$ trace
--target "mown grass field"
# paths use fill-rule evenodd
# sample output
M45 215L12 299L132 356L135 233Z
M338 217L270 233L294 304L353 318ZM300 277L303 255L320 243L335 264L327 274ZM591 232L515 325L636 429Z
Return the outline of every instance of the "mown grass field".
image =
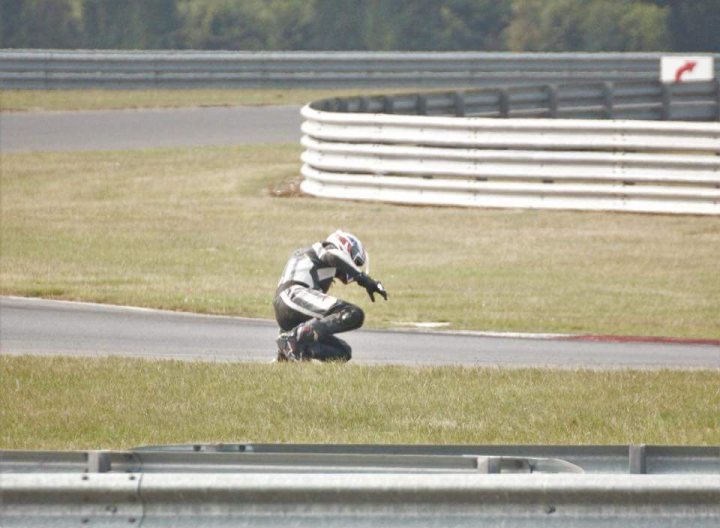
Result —
M0 293L81 300L201 312L271 318L271 297L286 258L295 247L314 242L339 227L355 232L369 247L373 275L385 282L391 300L371 305L361 288L336 285L332 291L366 308L368 326L387 327L416 322L448 322L453 329L643 335L708 338L720 338L720 223L713 217L414 207L322 200L309 197L276 197L272 191L298 176L300 148L297 144L111 152L2 154Z
M286 365L190 363L128 359L49 358L0 356L0 378L3 384L0 400L0 449L60 449L125 448L153 444L207 442L408 443L433 444L625 444L632 443L714 445L720 444L720 372L622 371L604 372L461 368L362 367L354 365Z
M274 89L141 89L126 90L99 89L81 90L0 90L0 111L57 111L104 110L217 106L265 105L301 105L317 99L329 97L338 97L360 93L378 93L377 89L370 92L366 90ZM410 87L402 90L394 89L380 89L379 93L390 93L414 90Z
M415 207L320 200L285 192L298 177L300 148L297 144L112 152L0 154L0 293L270 318L273 288L289 253L300 244L309 244L341 226L358 234L370 248L373 275L383 280L391 300L372 305L360 288L336 286L333 292L366 308L366 326L387 327L438 320L456 329L652 335L720 338L720 283L716 276L720 252L720 223L707 217ZM146 444L193 442L255 442L717 444L720 439L720 380L718 372L565 371L300 365L218 364L126 359L37 358L0 355L0 449L56 449L125 448Z

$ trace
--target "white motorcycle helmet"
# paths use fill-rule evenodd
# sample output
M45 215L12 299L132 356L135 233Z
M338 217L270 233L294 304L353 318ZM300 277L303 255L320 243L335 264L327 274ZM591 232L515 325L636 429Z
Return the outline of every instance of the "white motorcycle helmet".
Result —
M347 259L355 265L359 269L369 275L369 256L360 240L350 233L340 230L338 230L328 236L325 242L331 244L347 257ZM339 277L345 283L351 282L350 277Z

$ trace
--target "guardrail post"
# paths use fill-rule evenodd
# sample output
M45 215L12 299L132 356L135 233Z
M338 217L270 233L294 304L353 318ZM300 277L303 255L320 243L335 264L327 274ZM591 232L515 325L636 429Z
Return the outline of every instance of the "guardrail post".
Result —
M499 111L500 117L506 118L509 117L509 109L510 105L509 98L509 94L508 90L504 89L498 89L499 101Z
M417 115L427 116L427 97L418 93L416 103Z
M465 117L465 107L464 96L462 92L455 92L454 96L453 94L455 109L455 117Z
M383 113L389 114L393 114L394 110L394 102L391 96L384 96L383 99Z
M544 87L547 93L548 101L549 118L556 118L558 114L558 89L557 85L552 84Z
M45 53L43 60L43 82L45 90L50 88L49 75L49 63L51 58L49 53Z
M348 100L344 98L335 98L334 101L333 106L335 111L343 112L347 112L348 110Z
M661 120L670 120L672 108L671 107L671 92L670 85L663 83L661 86L661 99L662 103L661 112Z
M109 451L87 451L87 473L103 473L111 471L111 459Z
M603 85L603 92L604 114L605 118L610 119L614 118L614 82L605 82Z
M647 474L646 459L646 446L644 445L629 445L629 473L634 474Z
M499 474L501 471L501 458L494 456L489 456L487 457L478 457L476 460L477 465L477 469L479 473L490 474Z

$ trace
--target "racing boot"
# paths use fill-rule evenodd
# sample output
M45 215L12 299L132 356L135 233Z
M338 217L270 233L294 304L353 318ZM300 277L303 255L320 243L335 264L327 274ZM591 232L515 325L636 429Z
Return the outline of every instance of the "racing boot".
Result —
M286 361L294 362L312 359L310 354L307 350L307 345L317 340L317 335L313 327L312 322L308 321L299 325L288 332L284 332L279 335L276 341L278 348L278 354L277 359L279 362Z

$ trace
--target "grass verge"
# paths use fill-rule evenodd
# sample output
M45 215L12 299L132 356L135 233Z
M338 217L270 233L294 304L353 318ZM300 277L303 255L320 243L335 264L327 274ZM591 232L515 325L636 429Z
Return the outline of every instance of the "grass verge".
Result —
M271 145L113 152L1 154L0 293L140 306L187 311L272 318L271 297L287 257L294 248L317 241L339 226L358 234L371 252L372 275L384 281L391 300L372 305L362 289L337 285L330 292L366 308L368 326L385 327L420 321L447 322L455 329L654 335L705 338L720 338L720 281L716 280L720 253L720 222L712 217L415 207L275 196L272 190L298 176L300 147Z
M619 371L615 372L439 368L366 367L351 365L275 365L191 363L129 359L48 358L0 356L0 377L3 381L0 410L0 449L58 449L127 448L148 444L212 442L416 443L439 444L625 444L632 443L714 445L720 444L720 373L713 371Z
M265 105L302 105L314 100L330 97L339 97L364 93L368 94L405 92L412 91L411 87L400 90L396 89L376 89L372 92L365 89L322 90L318 89L154 89L148 90L136 89L130 90L96 89L62 90L0 90L0 111L56 111L105 110L218 106Z

